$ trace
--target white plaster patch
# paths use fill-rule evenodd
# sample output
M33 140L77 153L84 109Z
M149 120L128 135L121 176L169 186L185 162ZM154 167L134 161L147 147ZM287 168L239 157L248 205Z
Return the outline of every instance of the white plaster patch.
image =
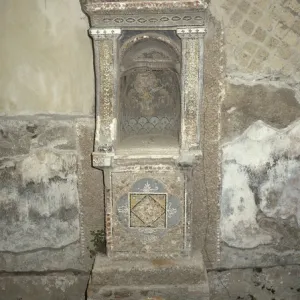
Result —
M300 162L293 160L279 160L278 164L268 172L268 180L260 188L260 197L262 200L260 207L264 214L269 217L286 219L295 216L299 226L300 224Z
M111 135L111 139L112 141L116 140L117 130L117 120L118 119L114 118L110 126Z
M100 117L101 116L97 115L96 120L96 128L95 139L97 143L98 141L98 145L100 142L100 134L101 130L100 132L101 122Z
M221 206L221 231L222 239L230 245L236 247L253 248L260 244L265 244L271 241L271 236L263 232L259 227L256 221L256 216L258 209L255 203L254 196L249 186L249 179L247 174L238 164L230 164L224 168L222 201Z
M13 161L8 165L16 165L15 169L10 174L14 175L14 179L8 187L0 189L0 206L2 214L0 220L0 234L2 238L0 245L0 251L8 251L19 252L45 248L59 248L73 243L79 239L79 214L78 210L79 202L77 187L76 164L76 156L72 154L64 154L61 150L59 155L55 153L45 150L40 150L20 161ZM22 179L21 185L18 178Z
M30 182L40 183L39 182L47 183L49 179L55 176L59 176L65 179L67 171L68 170L76 168L77 159L75 155L65 154L67 155L58 155L53 152L42 150L38 150L23 160L20 167L23 181L23 186Z
M236 107L231 107L231 108L227 110L228 115L229 114L233 113L236 109Z
M231 246L243 248L250 248L271 242L272 236L261 229L257 223L256 219L256 215L259 209L268 217L285 219L295 216L300 225L300 162L297 160L300 155L300 121L294 123L285 129L279 130L273 128L261 121L258 121L253 124L239 137L223 146L223 180L221 206L221 227L222 239ZM261 202L256 205L254 193L250 188L256 184L257 188L257 193ZM260 178L256 178L259 174Z
M261 121L257 121L246 130L242 135L231 142L224 145L223 148L223 161L230 161L234 160L238 164L255 168L258 168L267 163L274 164L274 156L287 150L290 146L290 138L287 134L287 129L281 131L273 128Z

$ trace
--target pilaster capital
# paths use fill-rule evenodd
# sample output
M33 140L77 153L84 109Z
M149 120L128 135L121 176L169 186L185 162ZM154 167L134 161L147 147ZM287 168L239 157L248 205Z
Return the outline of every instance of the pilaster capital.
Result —
M178 36L182 39L189 39L204 38L204 37L206 33L206 28L204 27L192 27L188 28L177 28L177 30L176 31Z
M94 40L109 39L117 38L121 33L121 29L119 28L108 28L104 29L96 28L90 28L89 30L89 34Z
M92 159L93 167L101 169L110 168L111 168L113 163L114 157L114 152L109 153L105 153L95 152L92 155Z

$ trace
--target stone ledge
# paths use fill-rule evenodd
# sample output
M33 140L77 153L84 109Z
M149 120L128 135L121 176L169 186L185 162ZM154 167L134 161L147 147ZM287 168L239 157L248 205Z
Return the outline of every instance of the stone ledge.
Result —
M99 288L99 286L94 286L88 289L87 294L87 300L102 300L106 299L109 300L116 299L137 300L180 300L184 299L193 300L209 300L209 292L207 284L202 285L164 285L144 286L136 287L138 286L126 287L113 287Z
M167 285L171 283L174 284L198 284L207 281L206 269L203 263L202 257L185 258L171 259L159 259L145 260L139 259L117 260L113 260L107 257L98 255L96 258L91 278L91 284L94 284L102 286L120 286L143 285L154 285L158 284Z
M144 1L146 0L138 1L127 0L123 1L94 1L91 3L85 0L81 0L82 6L83 8L88 14L97 12L98 13L105 13L113 11L118 11L122 12L127 11L151 11L172 10L201 9L203 10L207 8L207 3L202 0L168 0Z

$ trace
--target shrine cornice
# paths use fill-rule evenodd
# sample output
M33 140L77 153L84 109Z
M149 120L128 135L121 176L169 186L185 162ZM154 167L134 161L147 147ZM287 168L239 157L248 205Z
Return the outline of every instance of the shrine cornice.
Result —
M110 0L105 1L97 0L81 0L82 8L88 15L95 14L127 13L134 12L146 13L153 12L167 12L189 10L204 10L208 7L206 1L202 0L167 0L163 1L159 0L147 1L135 1L131 0L127 1L116 1Z

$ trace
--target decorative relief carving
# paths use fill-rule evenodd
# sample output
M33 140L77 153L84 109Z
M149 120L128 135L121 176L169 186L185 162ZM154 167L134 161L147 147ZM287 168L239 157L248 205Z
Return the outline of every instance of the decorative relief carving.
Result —
M184 130L182 133L182 147L186 149L191 149L199 146L200 140L199 115L200 103L202 96L202 89L203 81L202 83L203 65L203 38L206 32L205 28L181 28L176 30L178 35L182 40L183 71L182 74L182 84L184 88L182 95L182 99L184 106L183 116Z
M178 132L179 124L179 120L174 118L160 117L152 117L148 118L142 117L138 119L131 119L128 121L124 121L123 126L124 131L128 136L132 135L147 134L154 134L159 132L163 132L172 136L177 136Z
M101 99L100 108L100 119L101 125L100 130L102 143L106 143L110 144L111 140L111 125L113 118L113 103L112 103L114 92L114 75L112 66L114 65L113 44L114 44L113 40L109 39L104 39L99 42L100 62L100 75L101 73L100 81L100 95Z
M173 208L172 205L171 201L170 203L169 201L167 209L167 214L169 218L171 218L175 215L177 214L178 210L177 208Z
M184 96L185 104L185 131L187 145L192 146L197 146L198 138L197 134L198 128L197 116L198 104L200 100L199 89L199 71L198 67L200 63L199 60L199 41L194 39L187 39L186 58L186 70L184 82L185 88L185 98Z
M151 183L150 185L148 180L142 188L138 188L141 192L146 193L157 192L159 189L158 185L154 183L154 185L152 188Z
M116 53L117 47L116 40L122 31L118 28L110 29L105 29L91 28L89 32L94 41L95 55L96 82L97 92L96 98L98 110L97 111L97 125L95 149L100 152L103 150L105 152L112 151L112 143L115 128L112 125L114 117L113 112L114 103L116 96L115 81L114 79L117 72L116 67Z
M162 15L158 16L157 14L147 14L142 17L139 15L126 15L128 16L117 15L113 16L113 15L107 16L109 15L98 15L92 16L92 26L113 26L117 25L123 27L123 28L133 26L141 27L148 26L183 26L194 25L203 26L205 22L204 15L199 12L195 14L191 14L183 15L185 14L175 15Z
M105 29L95 28L91 28L89 31L90 36L94 39L103 39L114 38L120 35L121 33L121 29L116 28L110 29L109 28Z
M206 29L203 27L199 27L197 28L180 28L176 30L177 33L180 38L195 38L204 37L205 33L206 33Z
M185 0L163 1L146 1L148 2L142 1L117 1L119 2L112 1L108 2L108 1L104 2L100 0L81 0L84 10L88 12L96 12L115 11L138 10L143 11L152 10L156 10L165 11L169 9L205 9L207 6L206 2L201 0Z
M173 172L178 169L175 168L177 167L167 164L169 165L159 164L159 163L156 165L142 165L138 164L125 166L120 166L116 165L115 168L118 172L138 172L136 173L148 171L158 173L171 172L169 171Z
M113 156L110 154L93 153L93 166L96 167L111 167L112 165L113 160Z

